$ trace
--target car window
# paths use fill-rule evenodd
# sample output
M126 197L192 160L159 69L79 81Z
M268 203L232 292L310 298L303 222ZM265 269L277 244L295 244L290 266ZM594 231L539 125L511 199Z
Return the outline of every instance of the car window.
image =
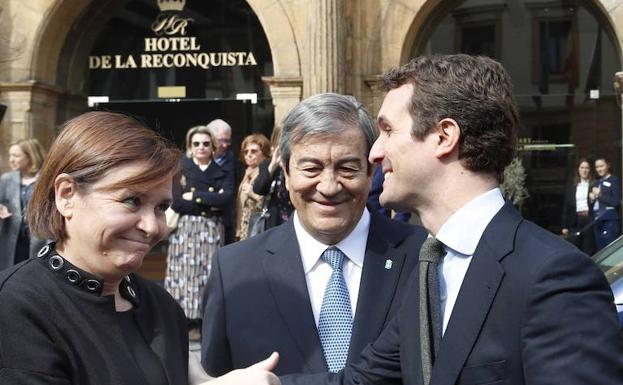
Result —
M623 236L608 246L597 254L594 257L595 262L604 273L613 291L615 298L615 302L619 304L623 303Z
M607 277L609 282L612 283L618 279L623 274L623 237L621 237L599 252L593 257L594 260Z

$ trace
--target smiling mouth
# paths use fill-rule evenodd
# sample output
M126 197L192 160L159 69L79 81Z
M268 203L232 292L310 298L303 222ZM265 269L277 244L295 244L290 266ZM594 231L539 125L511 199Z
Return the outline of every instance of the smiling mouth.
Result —
M141 245L148 249L151 248L151 244L149 241L145 241L128 238L122 238L125 240L129 242Z
M321 206L328 207L333 207L338 206L343 203L344 203L343 201L335 202L316 201L315 201L313 201L317 204Z

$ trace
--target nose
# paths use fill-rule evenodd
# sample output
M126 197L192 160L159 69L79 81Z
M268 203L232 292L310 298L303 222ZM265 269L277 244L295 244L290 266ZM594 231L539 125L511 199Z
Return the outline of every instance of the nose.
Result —
M146 237L150 239L159 234L161 226L159 222L164 222L164 215L160 220L156 215L154 211L144 210L137 225L138 229L144 233Z
M342 189L342 185L338 179L337 173L330 171L325 171L321 176L320 181L317 185L316 189L324 196L334 196L338 194Z
M376 163L381 163L384 158L385 154L384 153L384 139L380 136L379 136L374 143L370 151L369 158L368 157L369 162L373 164Z

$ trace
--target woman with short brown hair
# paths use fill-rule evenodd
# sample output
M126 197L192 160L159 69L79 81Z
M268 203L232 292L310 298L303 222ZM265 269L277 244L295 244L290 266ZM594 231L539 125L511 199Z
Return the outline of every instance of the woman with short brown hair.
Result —
M0 272L0 377L3 385L70 385L184 385L188 384L188 345L184 315L178 304L158 285L135 275L146 254L165 234L165 211L172 199L172 178L178 168L179 151L136 120L120 114L105 112L89 112L67 122L51 148L32 196L28 211L28 218L33 234L55 241L40 250L37 257ZM232 373L214 382L226 385L245 383L277 383L276 378L263 370L275 365L275 356L270 362L251 370Z
M248 237L249 220L252 213L261 210L263 200L262 196L253 192L253 184L258 174L260 161L261 162L270 156L270 142L263 134L253 134L246 137L241 144L240 159L244 162L246 167L244 175L240 183L236 203L236 240L242 240Z

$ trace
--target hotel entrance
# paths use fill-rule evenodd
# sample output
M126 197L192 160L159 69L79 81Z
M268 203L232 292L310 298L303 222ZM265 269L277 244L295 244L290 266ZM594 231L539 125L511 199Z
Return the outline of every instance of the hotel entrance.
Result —
M87 9L76 23L76 33L68 37L63 52L69 64L61 68L59 76L78 87L80 93L87 95L89 109L127 113L135 117L185 150L185 136L188 129L197 125L204 125L217 118L225 120L232 128L232 150L237 156L243 138L252 133L261 133L270 137L274 122L274 106L268 85L261 78L273 76L273 64L269 44L259 20L245 0L230 0L171 2L131 0L114 2L101 6L95 4ZM163 279L167 244L164 240L147 257L141 272L148 278L159 281ZM86 104L84 99L68 98L59 102L58 121L66 120L63 111L67 110L69 115ZM244 173L242 164L238 164L238 177ZM83 36L88 29L90 36Z

